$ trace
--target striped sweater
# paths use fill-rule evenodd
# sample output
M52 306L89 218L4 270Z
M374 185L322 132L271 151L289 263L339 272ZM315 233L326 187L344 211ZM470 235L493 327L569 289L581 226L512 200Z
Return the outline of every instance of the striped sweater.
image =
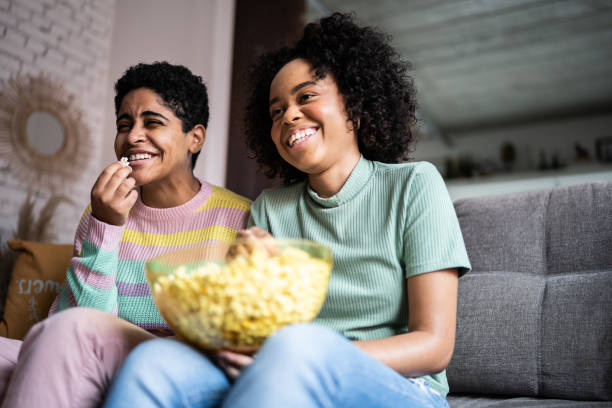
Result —
M201 189L191 200L177 207L162 209L148 207L139 199L130 212L127 223L123 226L110 225L98 220L91 215L91 206L87 208L78 226L75 238L74 255L68 268L66 280L50 310L50 314L75 306L89 307L113 313L147 330L168 330L167 325L154 304L145 275L145 263L152 258L175 249L181 249L209 242L220 242L231 243L238 230L245 228L249 215L250 201L225 189L201 181Z

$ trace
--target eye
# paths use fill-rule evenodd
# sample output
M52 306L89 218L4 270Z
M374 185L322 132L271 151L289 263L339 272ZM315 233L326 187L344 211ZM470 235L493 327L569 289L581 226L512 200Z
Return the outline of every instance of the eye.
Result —
M299 101L303 103L306 102L317 95L309 93L308 93L307 93L300 95L299 100Z
M160 126L164 124L161 121L157 120L147 120L145 123L146 126L151 127Z
M270 116L273 120L274 119L281 115L285 111L281 108L275 108L270 110Z
M118 123L117 126L117 132L121 133L122 132L128 131L130 127L130 125L126 123Z

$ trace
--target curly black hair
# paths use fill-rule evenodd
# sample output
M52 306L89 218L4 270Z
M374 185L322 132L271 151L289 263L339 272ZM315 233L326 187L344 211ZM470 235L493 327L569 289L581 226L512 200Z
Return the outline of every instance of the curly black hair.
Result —
M266 176L272 178L279 176L286 185L305 179L307 175L292 166L282 159L269 135L272 123L269 113L269 92L271 82L281 68L290 61L299 58L307 60L312 66L318 79L331 73L345 102L345 107L348 117L357 131L358 147L363 156L368 159L388 163L398 163L408 160L415 138L410 127L415 124L416 94L413 79L409 76L410 64L403 60L391 44L390 36L372 27L361 27L356 24L352 14L335 13L306 26L302 37L292 48L285 47L260 56L252 66L248 76L249 83L253 86L251 95L247 103L244 126L246 142L259 166L264 169Z
M132 90L140 88L147 88L155 92L161 97L165 104L182 121L182 132L188 132L199 124L207 128L209 117L208 95L207 89L200 76L194 75L187 67L180 65L174 65L164 61L149 64L141 63L130 67L115 84L115 114L117 115L124 97ZM192 154L192 169L193 169L200 152Z

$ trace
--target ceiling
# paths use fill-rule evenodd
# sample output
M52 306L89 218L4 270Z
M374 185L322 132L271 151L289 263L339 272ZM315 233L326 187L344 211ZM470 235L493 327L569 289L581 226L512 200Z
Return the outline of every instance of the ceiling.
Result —
M393 43L404 57L412 62L418 91L419 113L429 130L440 135L465 132L472 130L612 112L612 0L320 0L309 0L308 5L308 21L335 11L353 11L362 23L380 27L393 36Z

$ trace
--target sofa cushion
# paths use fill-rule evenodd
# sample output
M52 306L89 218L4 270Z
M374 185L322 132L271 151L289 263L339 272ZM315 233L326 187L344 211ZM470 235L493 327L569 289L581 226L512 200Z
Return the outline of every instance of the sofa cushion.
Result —
M11 249L19 252L10 280L4 314L0 323L0 336L16 339L23 339L30 327L47 316L50 307L66 275L66 271L73 253L73 246L16 240L12 240L7 242Z
M543 319L541 323L541 394L567 398L572 398L578 395L585 399L600 399L604 397L612 400L612 277L610 272L581 272L574 274L548 277L542 311Z
M480 393L589 400L612 400L612 295L612 183L596 183L500 196L458 200L455 205L473 270L459 281L458 320L455 352L447 371L451 392Z
M523 397L505 397L501 396L497 397L477 395L450 395L447 399L451 408L610 408L612 404L606 401L580 401L572 400L550 399Z
M468 274L460 279L459 284L460 295L458 310L457 344L452 364L447 368L447 376L451 381L451 392L470 392L486 390L488 393L531 396L537 396L539 336L541 301L544 293L545 279L539 276L502 272L492 272L478 275Z
M593 183L574 187L554 189L550 191L547 228L547 274L551 275L565 273L573 274L578 271L612 270L612 183Z
M537 193L529 192L517 196L511 195L458 200L455 205L472 268L472 275L482 272L497 271L511 271L532 274L544 274L546 270L544 254L546 250L545 243L545 221L548 196Z

